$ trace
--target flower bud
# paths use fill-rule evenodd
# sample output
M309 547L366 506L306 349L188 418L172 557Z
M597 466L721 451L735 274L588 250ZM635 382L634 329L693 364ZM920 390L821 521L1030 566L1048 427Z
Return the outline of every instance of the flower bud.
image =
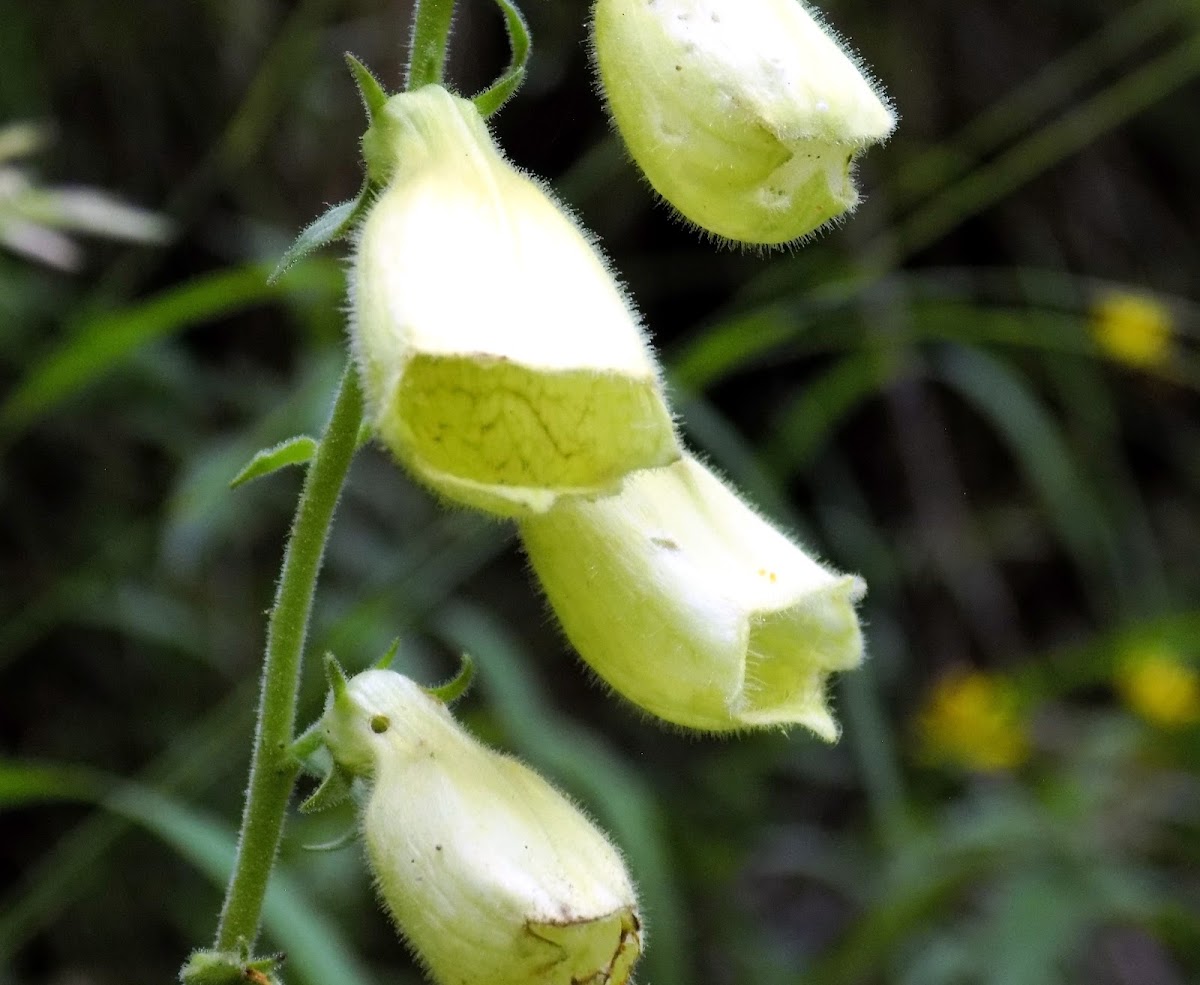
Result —
M599 77L612 115L631 155L656 191L688 220L716 235L753 244L782 244L804 236L857 205L858 197L851 175L853 159L862 149L887 137L896 123L892 112L855 61L798 0L597 0L594 15L594 48Z
M704 466L688 455L677 464L632 475L616 497L563 501L549 513L520 522L520 531L531 563L571 643L598 674L624 696L659 717L682 726L715 731L799 723L832 742L839 732L823 696L827 673L859 665L864 649L854 605L866 589L861 579L828 571L762 518Z
M362 817L368 855L380 896L415 953L441 985L626 985L642 946L635 892L618 851L570 801L527 767L480 745L455 722L443 703L409 679L389 670L371 670L358 675L331 695L322 722L328 748L339 767L369 779L370 793Z
M360 228L352 273L353 342L371 415L380 438L419 479L450 499L505 516L542 511L563 494L613 492L628 471L675 461L679 453L656 362L635 313L595 246L540 184L508 165L473 105L434 85L390 98L363 141L370 172L388 181Z

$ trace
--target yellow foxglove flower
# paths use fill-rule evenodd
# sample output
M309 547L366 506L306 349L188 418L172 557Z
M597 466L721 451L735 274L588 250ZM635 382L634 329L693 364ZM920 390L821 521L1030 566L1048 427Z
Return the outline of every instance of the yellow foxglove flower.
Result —
M358 675L331 695L321 723L328 748L339 767L369 780L370 792L362 817L367 852L380 896L415 953L440 985L626 985L641 948L641 932L634 890L620 854L574 805L532 770L479 744L456 723L442 702L409 679L389 670L371 670Z
M802 724L831 742L839 732L824 698L827 674L859 665L864 648L854 605L866 589L860 578L835 574L820 565L757 514L705 467L688 455L677 464L630 475L619 495L592 500L564 500L548 513L523 520L519 526L528 556L570 641L591 667L620 693L654 715L683 726L711 731Z
M679 456L672 419L663 397L659 371L636 314L592 242L539 183L510 166L473 105L435 85L390 98L363 141L370 171L389 178L359 230L351 280L352 339L372 420L381 439L418 478L449 499L507 516L547 509L561 494L612 492L629 470L668 463Z
M599 76L612 116L632 156L655 190L687 219L717 236L755 244L782 244L807 235L858 204L851 172L854 157L868 145L884 140L895 127L895 115L855 61L799 0L597 0L594 13L594 47Z

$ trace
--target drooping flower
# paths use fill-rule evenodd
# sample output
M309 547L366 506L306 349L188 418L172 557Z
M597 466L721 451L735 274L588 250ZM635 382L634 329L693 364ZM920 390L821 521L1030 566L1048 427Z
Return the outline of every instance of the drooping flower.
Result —
M388 670L370 670L333 689L320 727L337 767L367 779L371 790L361 817L368 855L380 897L416 954L439 985L626 985L641 950L642 934L634 890L620 854L578 808L531 769L480 744L458 725L440 700L404 676Z
M839 731L825 700L826 676L860 664L864 646L854 605L866 589L861 579L828 571L756 513L713 473L689 455L673 465L633 474L616 497L564 500L548 513L522 520L519 527L528 557L571 643L595 672L622 695L658 717L682 726L713 731L801 724L831 742Z
M630 470L669 463L679 456L672 418L663 396L659 371L636 314L594 245L544 187L508 164L473 105L435 85L391 97L363 141L370 171L388 182L359 229L351 279L352 338L371 417L381 439L420 480L451 500L504 516L546 510L561 495L613 492Z
M859 197L852 178L853 159L868 146L884 140L895 127L895 116L855 59L799 0L597 0L593 18L595 58L603 93L630 154L655 190L690 222L721 237L753 244L783 244L803 237L856 206Z

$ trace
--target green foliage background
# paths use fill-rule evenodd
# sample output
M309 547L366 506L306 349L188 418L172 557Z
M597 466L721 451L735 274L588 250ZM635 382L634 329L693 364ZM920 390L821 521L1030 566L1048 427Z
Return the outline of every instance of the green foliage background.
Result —
M643 891L651 942L639 979L650 985L917 983L1172 985L1200 979L1200 729L1161 727L1130 712L1112 682L1126 652L1151 645L1200 670L1199 140L1200 10L1194 0L834 3L825 10L885 83L903 118L896 138L861 167L867 200L850 222L796 251L766 256L711 248L671 221L626 161L590 87L583 2L527 0L535 50L527 85L495 122L511 158L549 180L604 242L659 342L691 442L832 564L866 576L870 662L835 688L845 737L833 748L797 733L714 741L666 731L597 688L560 641L506 528L438 507L377 450L360 454L340 509L318 597L310 657L332 648L350 669L366 665L402 634L401 669L430 683L448 676L462 647L477 656L480 680L461 712L481 736L526 758L579 798L622 844ZM300 476L294 471L229 491L228 482L258 448L321 426L343 358L343 263L333 254L304 262L271 288L264 276L305 221L357 190L361 111L340 55L353 50L394 88L401 82L409 7L381 0L202 0L190 3L0 0L0 121L50 121L59 139L35 161L46 184L86 182L167 214L175 236L154 249L89 244L87 266L70 276L0 253L0 983L165 981L213 931L244 785L265 615ZM345 815L290 822L267 926L294 982L380 985L420 980L374 901L357 852L305 853L351 823ZM968 666L987 670L1016 691L1030 757L1009 771L974 771L923 753L916 724L935 679ZM1153 292L1170 313L1174 334L1167 359L1142 369L1112 360L1088 332L1094 302L1108 291ZM506 61L500 15L485 0L462 0L451 78L466 93L489 81ZM322 692L318 660L307 661L304 711L315 717Z

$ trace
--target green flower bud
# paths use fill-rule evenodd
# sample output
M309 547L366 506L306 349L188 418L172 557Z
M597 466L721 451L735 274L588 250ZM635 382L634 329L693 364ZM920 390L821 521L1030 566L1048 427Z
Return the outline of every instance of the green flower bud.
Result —
M330 696L322 724L328 748L339 767L368 779L371 793L361 816L368 855L380 896L415 953L440 985L626 985L641 948L641 932L634 890L619 853L571 802L530 769L479 744L456 723L443 703L409 679L389 670L371 670L358 675Z
M679 456L672 418L663 396L658 367L634 311L594 245L543 186L507 163L472 103L433 86L391 97L364 140L369 171L389 181L360 227L352 275L353 344L373 422L381 439L419 479L450 499L506 516L545 510L563 494L612 492L630 470L669 463Z
M631 475L617 497L564 501L547 514L522 521L519 526L528 556L571 643L599 676L640 707L674 724L710 731L801 724L831 742L839 732L823 695L829 672L856 667L862 660L863 643L854 605L866 589L860 578L836 574L821 566L756 513L708 469L689 456L674 465Z
M594 15L594 47L601 85L616 124L632 156L656 191L688 220L718 236L754 244L782 244L807 235L858 204L851 172L853 159L862 149L887 137L896 123L892 112L855 61L799 0L597 0Z

